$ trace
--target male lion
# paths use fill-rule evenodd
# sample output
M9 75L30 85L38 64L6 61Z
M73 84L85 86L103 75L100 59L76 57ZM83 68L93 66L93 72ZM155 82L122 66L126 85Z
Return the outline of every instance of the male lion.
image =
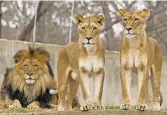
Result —
M10 106L8 107L15 108L23 107L32 108L37 108L41 107L43 108L48 107L48 104L52 98L52 96L49 91L53 84L53 73L51 67L49 63L49 53L41 48L33 49L29 46L29 50L21 50L16 53L14 57L14 61L15 63L14 68L10 70L7 74L6 92L8 97L15 102Z
M8 75L10 72L11 70L12 72L12 68L8 68L7 67L6 72L4 76L3 82L1 86L0 93L0 102L8 102L8 104L11 100L7 97L9 97L6 93L7 84L8 80ZM58 88L57 84L57 80L53 80L52 88L49 89L49 93L52 94L52 98L50 102L49 103L49 107L51 107L51 105L58 105L58 93L57 86ZM78 107L79 105L78 99L76 96L73 100L72 105L72 107Z
M100 34L102 26L104 21L104 17L100 15L101 16L89 17L84 17L79 14L75 16L75 19L78 25L78 28L79 40L75 42L70 43L66 45L60 50L58 58L58 66L57 70L58 74L58 86L59 96L58 107L58 111L72 110L72 101L76 95L77 90L78 88L79 83L80 85L83 93L84 103L85 104L80 107L81 110L98 109L103 109L101 102L102 93L104 77L104 48L102 40L100 38ZM96 87L95 88L95 98L93 102L91 100L88 81L89 78L93 77L94 75Z
M120 52L120 72L122 87L123 104L120 107L121 109L126 110L131 108L130 90L131 78L131 71L136 71L138 74L138 88L137 101L137 105L134 107L138 110L145 110L147 101L146 99L148 92L148 86L149 72L151 76L152 89L153 93L153 110L160 110L160 98L159 100L160 92L160 82L162 63L162 55L160 47L158 43L152 38L147 36L145 29L146 25L146 17L150 14L149 10L145 9L141 11L128 11L121 9L120 14L122 18L125 25L125 26Z

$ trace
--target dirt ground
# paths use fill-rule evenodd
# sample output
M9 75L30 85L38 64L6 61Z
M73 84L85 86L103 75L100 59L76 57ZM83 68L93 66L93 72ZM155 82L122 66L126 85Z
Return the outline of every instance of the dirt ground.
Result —
M117 110L108 110L110 109L100 111L98 110L94 111L96 110L87 111L83 112L79 110L76 110L68 112L57 112L56 110L52 109L35 110L30 110L24 109L20 110L14 109L16 110L2 109L4 110L0 110L0 115L167 115L167 111L161 110L163 111L143 111L145 112L141 111L131 110L127 111Z
M80 111L79 108L75 108L75 110L68 112L57 112L57 106L54 106L53 109L27 109L23 108L15 109L11 109L7 108L5 104L0 103L0 115L167 115L167 110L165 109L166 110L156 111L138 111L133 109L131 110L126 111L124 110L120 110L119 107L106 107L106 109L104 110L96 110L84 111Z

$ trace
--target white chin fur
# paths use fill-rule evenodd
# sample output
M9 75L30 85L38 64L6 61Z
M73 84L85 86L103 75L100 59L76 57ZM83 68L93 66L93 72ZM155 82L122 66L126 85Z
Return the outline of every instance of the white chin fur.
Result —
M91 44L84 44L84 47L87 48L91 48L95 45Z
M31 85L35 83L35 80L26 80L26 83Z
M131 39L135 37L136 35L127 34L126 37L127 39Z

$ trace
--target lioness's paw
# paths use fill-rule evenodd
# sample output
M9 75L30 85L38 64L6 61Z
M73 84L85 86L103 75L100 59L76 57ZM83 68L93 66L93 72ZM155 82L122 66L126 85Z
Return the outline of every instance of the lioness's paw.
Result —
M89 105L82 105L80 108L80 110L85 111L92 110L93 108L93 106L88 104Z
M80 110L85 111L92 110L93 108L93 103L91 101L87 100L86 102L85 100L85 104L80 106Z
M152 107L153 111L159 111L160 109L160 103L158 102L154 103L153 104L153 109Z
M20 104L19 100L14 100L14 103L12 105L8 105L8 108L14 109L17 108L22 108L21 104Z
M27 108L30 109L39 109L40 107L34 103L32 103L28 105Z
M104 110L106 108L104 106L100 105L94 105L93 108L95 110Z
M138 110L143 111L147 109L147 105L145 104L138 104L134 107Z
M120 107L120 109L124 110L128 110L131 109L131 105L129 104L121 104Z

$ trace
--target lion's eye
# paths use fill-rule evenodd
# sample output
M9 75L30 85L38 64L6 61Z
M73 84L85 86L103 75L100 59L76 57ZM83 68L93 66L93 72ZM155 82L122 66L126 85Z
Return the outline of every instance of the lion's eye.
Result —
M85 30L85 27L80 27L84 30Z
M26 69L28 65L26 64L24 66Z
M39 66L36 64L33 66L36 68Z
M93 30L97 30L97 27L93 27Z

